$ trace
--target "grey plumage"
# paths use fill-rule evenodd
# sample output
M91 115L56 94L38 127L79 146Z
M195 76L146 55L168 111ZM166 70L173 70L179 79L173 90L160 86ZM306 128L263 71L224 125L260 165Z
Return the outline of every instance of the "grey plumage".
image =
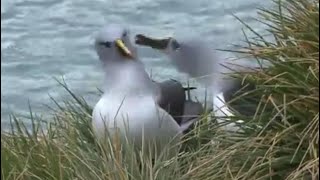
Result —
M225 59L216 57L216 52L206 42L195 39L191 39L182 41L178 41L172 37L160 39L151 38L141 34L137 34L136 37L136 44L153 48L164 52L171 59L171 63L175 66L178 71L185 73L201 82L207 86L211 86L215 91L214 93L222 92L226 102L233 100L236 96L246 92L254 90L255 86L252 84L244 88L241 79L234 79L222 74L225 73L230 73L235 70L242 71L242 70L247 71L257 66L246 62L242 62L239 64L230 64L225 61ZM237 111L243 115L254 115L258 102L254 101L255 102L245 103L238 100L229 104L232 109Z
M166 110L175 120L185 132L189 131L191 128L193 123L199 120L200 116L204 111L204 109L201 103L190 100L187 100L186 95L186 90L189 88L184 88L180 82L171 79L171 80L164 81L159 83L158 84L160 88L160 98L158 102L159 106Z

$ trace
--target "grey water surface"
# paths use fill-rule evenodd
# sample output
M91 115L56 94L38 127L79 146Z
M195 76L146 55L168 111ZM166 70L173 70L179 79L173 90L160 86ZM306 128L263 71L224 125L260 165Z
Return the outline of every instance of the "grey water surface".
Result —
M102 83L103 77L99 62L93 50L93 35L102 26L108 23L116 23L123 24L130 28L132 35L139 33L155 36L162 36L178 34L184 36L195 36L211 42L213 48L227 48L232 44L236 44L244 38L241 30L244 26L235 19L232 14L239 17L260 33L265 28L253 20L257 15L256 8L269 6L271 2L262 0L131 0L125 1L111 0L1 0L1 123L5 125L8 123L8 115L12 112L20 114L28 113L28 101L32 105L33 111L44 115L49 111L42 105L51 103L49 94L60 101L69 97L53 78L64 78L72 90L77 94L83 96L93 105L98 98L95 94ZM186 76L178 73L164 56L157 52L147 48L139 48L139 53L148 70L155 79L173 78L186 81Z

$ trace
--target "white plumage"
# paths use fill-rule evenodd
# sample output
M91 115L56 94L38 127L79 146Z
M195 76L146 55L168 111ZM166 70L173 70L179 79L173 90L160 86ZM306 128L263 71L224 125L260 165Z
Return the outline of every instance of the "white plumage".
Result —
M104 140L105 135L114 136L117 128L122 140L126 138L131 142L139 149L144 143L145 151L150 152L149 146L151 142L157 144L157 149L152 149L152 153L156 150L158 155L170 141L175 143L179 140L181 133L180 127L172 117L168 113L158 106L156 99L158 98L158 89L145 71L143 65L139 60L135 49L130 42L129 35L127 30L117 25L110 25L103 28L97 36L95 43L95 47L99 57L102 62L105 73L105 86L104 93L101 98L95 106L92 116L92 121L93 131L100 140Z

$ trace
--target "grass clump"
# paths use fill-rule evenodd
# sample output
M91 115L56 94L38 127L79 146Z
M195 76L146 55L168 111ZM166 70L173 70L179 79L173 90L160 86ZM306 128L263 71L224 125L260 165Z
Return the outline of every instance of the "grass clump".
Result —
M1 177L4 179L148 179L163 171L168 171L161 179L168 179L174 168L168 169L175 163L167 162L164 166L162 161L158 160L156 165L151 166L152 163L138 154L133 153L133 147L128 145L123 147L129 153L122 155L119 150L115 150L115 146L110 141L102 145L95 141L91 128L91 110L84 101L77 97L70 91L71 95L74 97L73 101L68 100L62 104L58 104L54 116L50 122L44 122L33 115L32 122L33 132L26 128L20 120L13 116L11 120L14 131L7 133L2 133L1 166ZM142 165L138 164L137 158L142 160ZM37 127L41 122L42 128ZM46 128L46 133L41 130Z
M31 114L32 129L27 129L17 117L12 116L12 131L8 133L2 132L1 137L1 178L6 179L172 179L319 179L319 27L319 0L287 0L285 1L274 1L275 9L260 9L260 22L268 26L268 32L274 37L274 41L269 41L248 27L255 34L255 38L247 39L248 45L237 52L259 59L267 60L272 66L267 69L261 69L254 72L242 73L239 77L250 83L255 84L255 90L241 95L235 101L255 98L259 97L259 103L255 115L251 116L238 115L234 120L246 120L243 132L230 134L218 130L216 125L206 120L201 121L194 130L187 135L184 141L184 150L179 156L168 160L158 159L153 163L138 153L118 154L111 142L106 145L111 150L105 151L104 147L95 141L91 129L91 115L92 109L85 101L74 94L62 83L65 88L71 95L72 99L61 103L56 103L56 108L52 109L53 115L51 121L45 121ZM133 152L132 147L125 146L126 152ZM136 159L140 159L141 164L137 163Z
M319 150L318 146L319 138L319 1L295 0L287 0L285 1L274 1L277 8L271 10L267 9L262 9L258 12L261 16L260 22L268 26L268 31L273 37L275 41L267 41L265 38L249 28L256 37L247 40L247 47L242 47L243 50L236 52L245 54L258 60L265 60L271 64L270 68L252 72L245 73L240 75L246 81L256 85L255 91L243 96L243 99L254 97L262 97L256 112L255 116L249 118L248 126L255 125L262 126L261 130L250 132L251 136L245 138L244 143L234 151L236 156L229 160L234 163L228 164L230 171L230 178L234 177L248 179L262 179L266 178L281 179L318 179L319 173ZM241 162L242 166L237 165L244 156L248 158Z

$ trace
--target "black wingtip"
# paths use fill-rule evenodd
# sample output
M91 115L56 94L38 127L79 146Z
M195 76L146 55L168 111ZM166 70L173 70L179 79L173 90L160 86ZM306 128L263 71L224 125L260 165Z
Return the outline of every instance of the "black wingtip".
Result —
M186 91L197 89L196 87L185 87L183 88L185 92Z

